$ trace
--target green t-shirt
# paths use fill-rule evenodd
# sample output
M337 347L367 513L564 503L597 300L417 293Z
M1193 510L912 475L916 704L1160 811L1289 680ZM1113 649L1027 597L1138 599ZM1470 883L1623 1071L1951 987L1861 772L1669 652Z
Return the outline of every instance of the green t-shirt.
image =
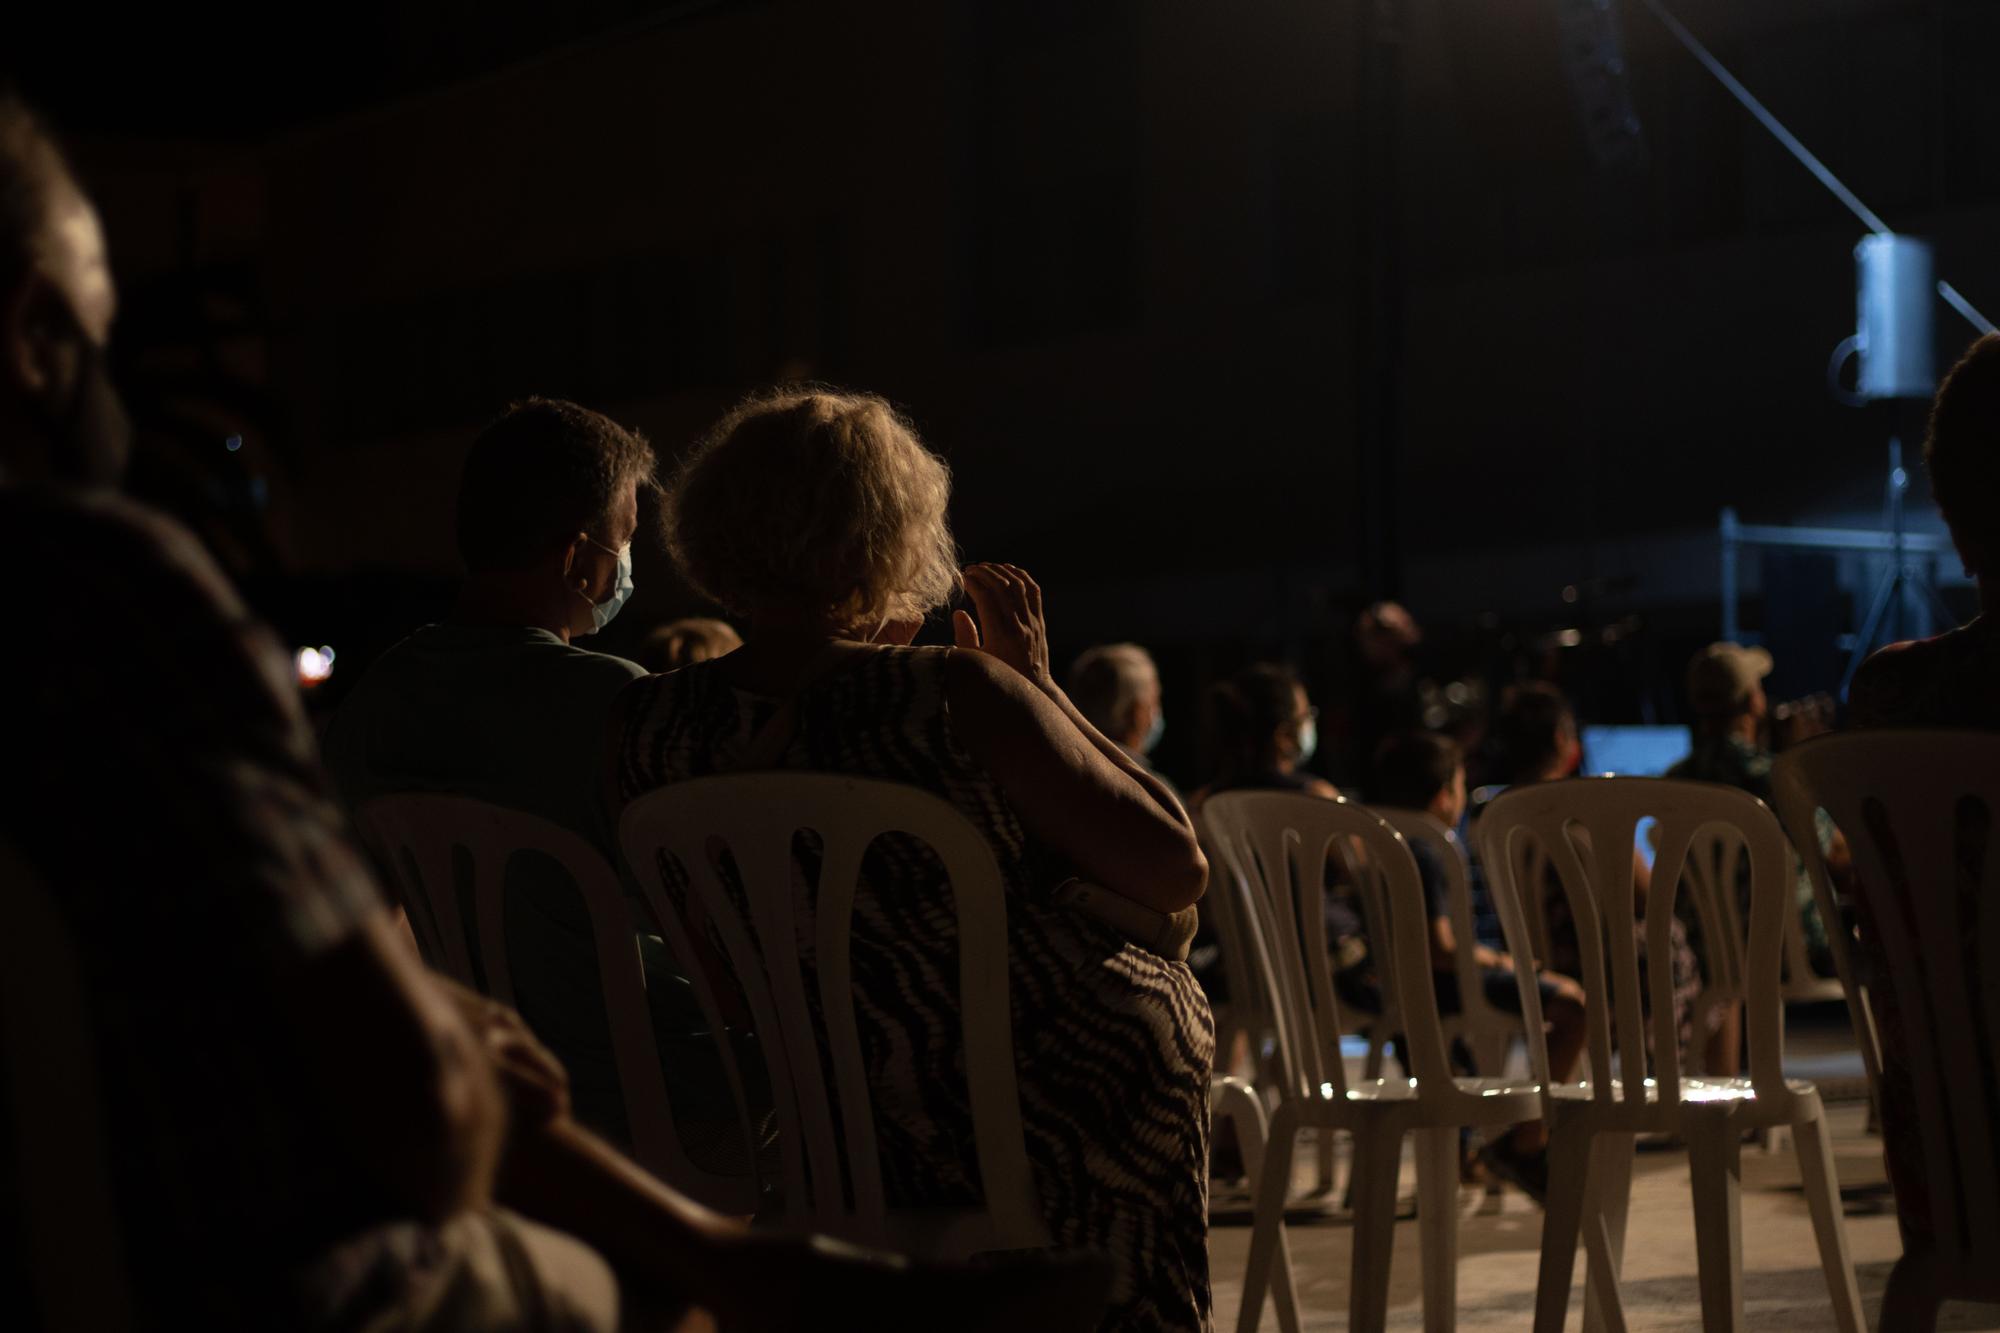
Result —
M377 796L417 791L450 792L539 815L588 839L617 861L610 818L602 803L605 732L612 700L622 687L646 672L633 662L566 644L554 633L534 627L442 625L423 627L381 656L338 709L324 739L325 758L346 802L356 808Z
M355 810L378 796L412 792L447 792L535 814L585 838L620 865L611 818L602 800L607 722L615 694L645 671L633 662L568 645L552 632L533 627L442 625L421 628L377 659L337 711L324 738L324 757L344 801ZM588 914L568 878L538 858L522 857L511 865L504 894L508 959L517 1005L535 1033L554 1050L568 1070L577 1118L618 1142L630 1142ZM477 959L478 940L467 941Z

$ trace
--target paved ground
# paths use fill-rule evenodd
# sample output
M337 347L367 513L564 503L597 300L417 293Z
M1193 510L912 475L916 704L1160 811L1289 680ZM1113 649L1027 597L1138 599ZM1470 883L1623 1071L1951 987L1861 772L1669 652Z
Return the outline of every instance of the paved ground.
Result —
M1834 1328L1797 1167L1788 1147L1773 1156L1745 1147L1743 1192L1746 1322L1753 1329L1816 1330ZM1699 1301L1686 1153L1678 1148L1642 1149L1635 1167L1623 1294L1630 1328L1637 1330L1700 1330ZM1540 1213L1530 1201L1512 1189L1493 1199L1478 1190L1462 1192L1457 1328L1468 1331L1527 1329L1531 1320L1540 1236ZM1885 1189L1879 1139L1865 1132L1865 1103L1850 1100L1830 1106L1848 1233L1872 1330L1890 1266L1901 1252L1892 1205ZM1351 1230L1336 1211L1294 1220L1290 1234L1305 1329L1345 1329ZM1229 1196L1220 1193L1211 1244L1218 1333L1235 1331L1249 1240L1248 1213L1228 1210ZM1406 1152L1403 1186L1405 1218L1398 1223L1391 1281L1391 1329L1422 1328L1418 1236L1413 1207L1414 1173ZM1941 1330L2000 1330L2000 1306L1947 1305ZM1581 1328L1583 1265L1578 1259L1569 1327ZM1311 1152L1301 1143L1302 1187L1310 1175ZM1809 1039L1801 1061L1826 1057ZM1261 1329L1277 1330L1268 1302Z

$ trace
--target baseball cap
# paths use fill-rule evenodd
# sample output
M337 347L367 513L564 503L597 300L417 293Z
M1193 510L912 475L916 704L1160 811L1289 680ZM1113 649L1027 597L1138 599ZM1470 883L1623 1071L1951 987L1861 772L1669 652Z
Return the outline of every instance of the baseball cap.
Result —
M1697 714L1708 716L1731 714L1739 710L1752 692L1773 669L1773 658L1762 648L1742 646L1733 642L1718 642L1708 646L1691 661L1687 675L1687 689L1691 705Z

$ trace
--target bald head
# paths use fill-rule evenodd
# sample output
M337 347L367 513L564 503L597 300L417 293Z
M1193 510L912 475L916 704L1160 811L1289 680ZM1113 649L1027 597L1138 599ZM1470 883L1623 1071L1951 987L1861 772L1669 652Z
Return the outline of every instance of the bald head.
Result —
M14 98L0 98L0 475L11 481L110 482L123 468L127 428L103 362L115 311L115 295L100 221L48 131L30 109Z

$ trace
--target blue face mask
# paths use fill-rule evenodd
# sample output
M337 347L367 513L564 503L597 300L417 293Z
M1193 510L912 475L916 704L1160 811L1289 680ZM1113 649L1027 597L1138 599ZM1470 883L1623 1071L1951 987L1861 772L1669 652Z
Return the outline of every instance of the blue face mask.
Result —
M1140 754L1150 754L1157 746L1163 735L1165 725L1163 712L1156 711L1152 722L1139 747Z
M600 602L590 602L591 629L588 633L599 633L607 627L626 603L634 589L630 543L616 550L592 539L586 535L585 539L598 549L613 553L617 562L613 590ZM582 591L572 589L587 602L591 601Z
M1299 754L1296 760L1301 766L1311 760L1316 750L1317 744L1317 734L1316 719L1308 718L1300 724L1298 735Z

